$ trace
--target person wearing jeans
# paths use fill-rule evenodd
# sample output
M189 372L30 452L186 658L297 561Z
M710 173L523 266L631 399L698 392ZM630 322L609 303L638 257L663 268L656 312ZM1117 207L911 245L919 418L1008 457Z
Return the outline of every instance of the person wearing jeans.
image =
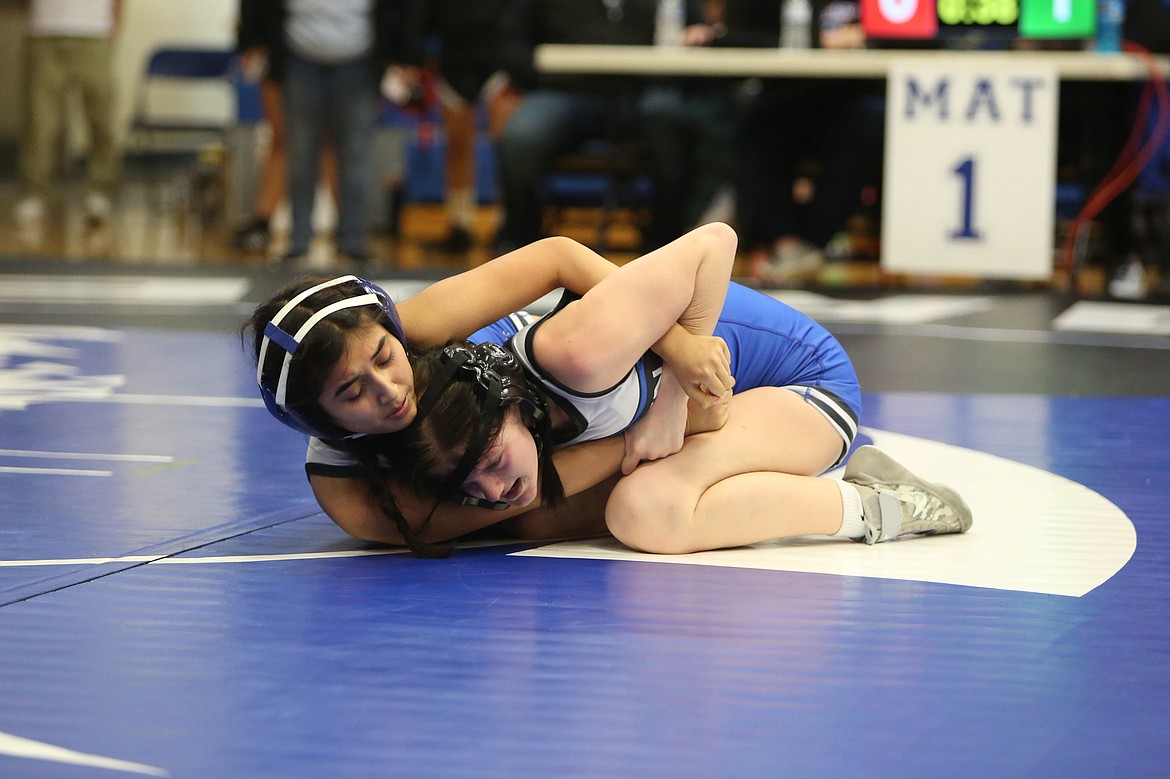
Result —
M284 261L293 263L308 254L313 235L312 216L320 169L320 152L328 139L337 153L339 212L337 247L341 260L368 261L369 210L367 201L373 162L373 138L379 87L386 69L399 65L419 66L422 59L421 44L415 35L422 6L419 0L244 0L241 4L240 49L258 49L267 55L271 75L283 84L283 105L288 147L288 194L293 225Z
M312 214L320 173L320 152L328 133L332 137L336 152L338 176L338 252L349 258L362 261L368 254L366 243L369 229L368 199L373 161L373 133L376 97L371 90L368 62L363 59L335 65L322 65L290 52L286 65L284 99L288 146L288 193L291 211L291 233L287 254L291 257L306 255L312 238Z
M113 40L120 14L121 0L33 0L29 7L29 28L26 40L26 109L19 163L22 196L13 211L18 223L38 223L44 216L58 159L59 133L64 117L64 94L69 87L76 87L82 99L90 146L87 159L85 209L90 225L97 226L109 219L113 193L119 177L120 158L113 130L112 93L112 64Z

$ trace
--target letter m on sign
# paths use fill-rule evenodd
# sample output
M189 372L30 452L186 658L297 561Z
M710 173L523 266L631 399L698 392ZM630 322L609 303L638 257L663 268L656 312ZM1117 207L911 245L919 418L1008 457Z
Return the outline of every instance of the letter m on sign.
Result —
M860 0L862 26L868 38L890 38L931 39L937 36L937 15L935 0Z

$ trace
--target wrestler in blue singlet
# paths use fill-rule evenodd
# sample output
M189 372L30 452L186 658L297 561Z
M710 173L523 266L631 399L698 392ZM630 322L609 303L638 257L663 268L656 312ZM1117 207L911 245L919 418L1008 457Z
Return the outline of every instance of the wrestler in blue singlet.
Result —
M724 339L729 348L736 393L760 387L781 387L798 393L821 412L842 437L842 459L856 435L861 405L859 384L853 366L842 346L825 328L800 311L761 293L731 282L714 334ZM544 373L525 344L539 321L522 312L497 321L471 335L469 341L510 344L528 371L570 415L576 430L556 443L558 447L621 433L643 414L656 389L658 357L649 352L622 382L608 392L584 394L566 390ZM310 443L306 466L307 472L341 476L357 461L315 438ZM552 316L572 297L567 295L545 318Z
M844 457L856 434L860 407L860 389L853 366L843 348L827 330L806 315L775 299L731 282L714 334L726 340L731 356L731 372L736 381L735 393L761 387L781 387L798 393L821 412L842 436ZM603 393L577 393L560 385L540 367L531 347L533 332L575 296L566 294L556 308L539 321L525 326L508 343L528 372L540 381L547 394L571 416L575 429L555 443L559 446L620 434L645 412L647 395L652 400L657 385L656 371L660 358L649 352L617 386Z
M773 298L732 282L714 334L725 339L731 354L731 372L736 381L735 393L766 386L784 387L799 393L818 408L839 432L848 448L856 434L861 410L860 386L853 366L843 347L824 327L803 313Z

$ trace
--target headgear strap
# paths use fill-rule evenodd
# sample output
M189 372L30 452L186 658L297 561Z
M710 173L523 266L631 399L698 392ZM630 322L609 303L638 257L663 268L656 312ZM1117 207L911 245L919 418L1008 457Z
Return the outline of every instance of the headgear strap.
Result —
M257 382L266 405L271 413L284 423L303 432L324 437L354 437L339 429L325 430L311 424L287 407L287 391L292 358L312 329L331 314L344 309L372 305L381 307L397 330L395 334L402 341L401 328L388 295L378 286L352 275L344 275L313 286L297 294L286 303L265 326L257 360ZM289 314L313 295L325 289L352 281L359 285L363 292L334 302L313 313L294 334L280 326ZM285 352L274 389L271 383L264 380L264 369L270 344L274 344Z
M453 380L468 379L484 404L466 448L454 470L443 481L441 489L449 494L459 494L463 503L500 510L510 507L508 503L501 501L488 501L465 495L461 490L462 485L481 457L488 444L488 437L500 406L527 400L534 419L541 420L548 412L543 400L525 386L519 363L511 352L494 343L487 342L472 346L450 345L444 348L440 360L440 368L432 379L424 395L419 400L414 424L420 424Z

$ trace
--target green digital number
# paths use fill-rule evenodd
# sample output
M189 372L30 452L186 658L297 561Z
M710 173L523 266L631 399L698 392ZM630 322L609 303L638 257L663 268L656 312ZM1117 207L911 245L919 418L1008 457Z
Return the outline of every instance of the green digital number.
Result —
M962 23L967 7L967 0L938 0L938 12L939 20L945 24L957 24Z
M1007 25L1015 23L1019 16L1019 0L937 0L937 11L940 22L951 25L964 24L984 25L1000 24Z

